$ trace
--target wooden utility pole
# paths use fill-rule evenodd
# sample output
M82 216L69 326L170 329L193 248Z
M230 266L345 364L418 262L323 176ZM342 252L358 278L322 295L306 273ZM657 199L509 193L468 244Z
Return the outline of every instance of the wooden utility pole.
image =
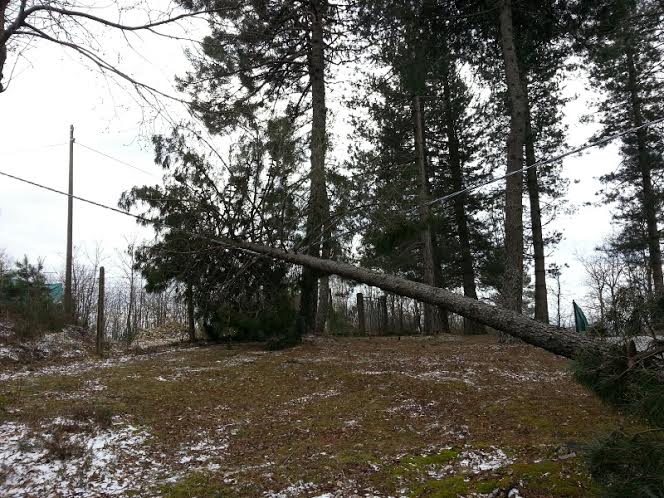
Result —
M68 195L67 235L66 258L65 280L64 299L64 308L66 319L70 321L74 321L73 310L72 287L72 274L73 244L72 240L73 236L73 151L75 139L74 138L74 126L70 125L69 160Z
M98 283L99 293L97 311L97 320L96 343L96 352L99 356L103 354L104 332L105 321L104 312L105 278L105 271L104 267L100 267L99 272L99 285Z
M365 310L364 301L364 297L362 293L357 293L357 300L358 322L358 326L359 332L363 335L367 334L366 333Z

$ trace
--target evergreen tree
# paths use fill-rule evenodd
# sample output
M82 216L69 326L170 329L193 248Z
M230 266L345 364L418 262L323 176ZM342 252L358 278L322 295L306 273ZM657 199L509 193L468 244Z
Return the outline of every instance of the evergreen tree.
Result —
M330 257L332 230L329 223L329 201L327 188L326 157L328 145L326 91L325 77L329 74L329 68L345 51L340 45L343 18L342 11L327 0L298 0L291 2L271 0L254 0L238 5L235 0L181 0L182 5L192 10L208 9L216 11L210 18L211 35L204 39L202 56L192 56L194 70L180 82L194 97L195 107L211 131L219 132L242 121L249 121L272 113L275 108L283 108L293 121L306 117L310 119L310 189L305 230L305 247L309 255ZM306 268L302 271L300 311L306 332L320 331L325 322L328 288L321 289L320 312L316 319L319 274Z
M598 107L603 136L615 134L664 116L664 82L661 77L661 68L664 61L661 20L664 10L661 2L650 0L606 0L599 2L583 2L579 17L580 27L580 41L591 63L590 70L591 82L602 92ZM649 277L655 295L661 297L664 292L662 269L661 240L658 226L661 218L663 193L661 188L664 170L664 140L661 126L641 129L623 137L620 149L622 161L615 171L600 178L606 185L603 196L605 202L615 206L614 218L618 223L621 230L614 244L620 251L636 256L646 251Z
M288 265L231 249L217 242L218 237L240 238L272 246L291 248L298 240L299 218L303 208L298 200L304 193L298 179L304 156L301 141L294 136L294 130L289 118L279 118L253 129L251 133L239 139L229 159L222 165L190 148L184 137L178 134L154 139L157 162L165 168L167 181L161 186L137 187L124 194L121 203L121 207L145 206L144 218L155 225L158 235L157 241L138 249L136 258L137 266L142 270L149 291L160 291L175 283L179 287L181 295L194 302L197 314L212 338L234 331L246 338L258 339L272 335L285 335L291 332L292 277Z
M457 196L452 206L429 205L429 200L462 188L468 180L475 180L478 172L470 167L475 129L470 124L470 93L459 73L455 50L459 37L444 19L453 7L451 2L425 0L416 2L374 2L364 7L361 17L375 44L373 63L389 68L390 77L371 80L363 90L370 96L355 103L369 109L369 119L355 120L360 136L375 147L370 151L356 150L356 162L361 176L361 196L375 201L369 216L375 223L365 234L365 262L431 282L431 274L427 272L427 243L431 240L435 258L435 285L462 286L466 295L477 299L474 253L478 253L478 242L485 239L472 216L479 208L475 196ZM467 333L478 329L471 321L465 321ZM425 312L425 330L432 328ZM421 125L413 118L421 116Z
M565 139L565 130L562 124L562 109L565 102L560 92L567 58L570 54L569 9L565 1L525 3L504 2L495 7L497 15L489 15L492 9L487 9L484 15L468 19L469 27L478 29L482 35L466 53L492 91L491 98L485 111L491 131L488 137L486 156L497 162L504 162L504 153L500 153L505 127L512 130L511 145L518 138L519 145L518 157L513 155L522 167L559 153ZM529 200L530 214L529 234L522 233L531 243L535 274L535 318L548 323L548 305L546 281L545 247L559 241L560 233L545 233L543 228L559 211L557 203L552 202L564 194L566 183L560 176L560 163L540 168L530 168L524 177ZM519 231L514 225L514 219L523 224L522 215L516 215L516 191L523 188L515 183L520 174L508 180L507 191L514 195L514 201L506 212L514 214L506 217L506 226L512 229L506 231L506 242ZM523 263L516 262L517 256L506 246L506 258L512 268L507 273L522 272ZM516 238L507 245L526 249ZM522 276L520 283L528 280ZM513 291L517 292L515 280ZM518 169L515 164L510 170ZM505 52L506 43L509 49Z

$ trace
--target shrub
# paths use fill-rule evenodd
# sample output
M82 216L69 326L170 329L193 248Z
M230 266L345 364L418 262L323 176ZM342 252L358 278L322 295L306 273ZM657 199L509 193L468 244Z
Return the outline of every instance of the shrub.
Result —
M627 352L617 346L605 356L587 351L577 355L573 364L575 376L579 382L589 387L604 400L659 427L664 427L664 383L662 379L661 364L656 355L644 355L640 363L631 366ZM631 435L615 432L597 441L590 450L588 456L591 473L594 479L603 486L605 496L612 498L625 497L645 498L664 497L664 442L660 433L661 429Z
M39 262L32 266L26 256L23 261L17 263L14 271L3 274L0 278L0 305L12 318L15 323L15 333L21 339L28 339L41 335L46 331L60 329L65 323L63 310L60 305L53 301L43 272L43 264Z
M604 495L608 498L647 498L664 497L664 441L653 433L647 432L630 436L620 432L614 432L597 441L590 449L588 456L589 468L594 479L604 487Z

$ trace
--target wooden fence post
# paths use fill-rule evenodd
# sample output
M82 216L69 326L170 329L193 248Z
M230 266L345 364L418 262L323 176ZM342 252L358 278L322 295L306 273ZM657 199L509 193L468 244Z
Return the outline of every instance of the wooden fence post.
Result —
M104 318L104 305L105 283L105 271L104 267L100 267L99 272L99 285L98 283L99 293L97 311L97 322L96 345L96 352L99 356L103 354L104 340L104 327L105 323Z
M389 327L388 319L387 298L386 294L379 297L379 312L381 328L381 335L385 335L388 333Z
M362 293L357 293L356 299L357 299L358 323L358 327L360 334L365 335L366 333L365 311L364 302L364 297Z

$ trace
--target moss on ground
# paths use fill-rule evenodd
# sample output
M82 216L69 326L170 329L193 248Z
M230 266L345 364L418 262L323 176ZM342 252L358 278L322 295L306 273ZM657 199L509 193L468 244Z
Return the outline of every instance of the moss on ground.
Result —
M220 483L218 479L208 474L200 473L194 473L172 484L161 486L160 490L160 495L164 498L227 498L237 496L228 487Z
M232 351L220 346L148 355L113 366L70 375L43 375L0 385L0 420L39 421L72 414L76 407L96 418L94 406L101 406L100 421L116 414L151 433L145 449L164 456L164 464L187 472L175 450L190 445L201 434L228 440L228 447L218 457L223 459L224 469L193 475L163 490L170 497L262 496L268 490L281 490L298 481L311 482L324 491L334 490L338 481L352 482L359 494L395 495L404 488L416 496L455 496L460 493L487 492L523 479L524 496L554 498L572 496L594 496L581 456L554 463L557 445L589 443L599 431L614 427L638 428L633 421L608 408L570 378L565 360L525 345L499 345L489 337L435 338L402 337L400 341L390 338L318 340L284 352L266 353L257 345L237 345ZM436 482L428 473L456 463L459 449L488 449L492 447L504 450L517 464L479 475L455 473ZM96 381L105 389L86 392L88 380ZM223 484L224 473L232 471L237 484ZM252 489L242 488L239 483L252 483Z

